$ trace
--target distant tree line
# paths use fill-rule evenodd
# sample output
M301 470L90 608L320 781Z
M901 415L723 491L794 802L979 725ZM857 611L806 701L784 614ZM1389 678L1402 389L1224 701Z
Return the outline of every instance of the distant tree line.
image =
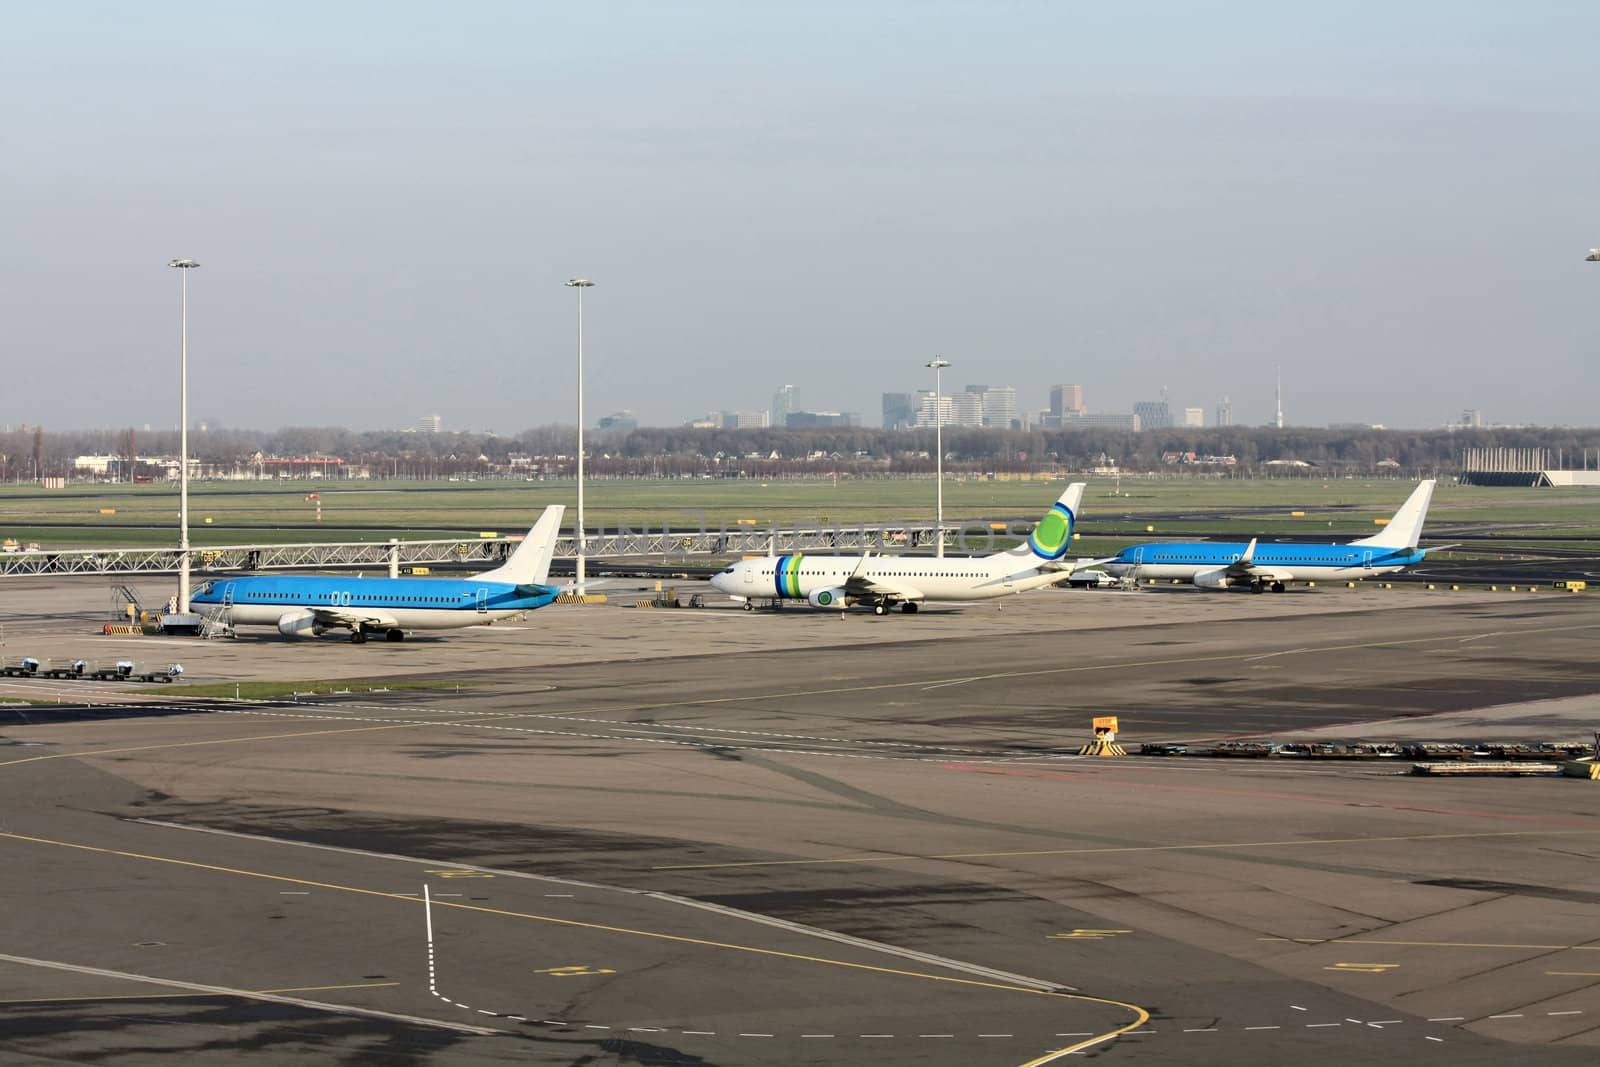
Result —
M1096 428L1023 432L951 428L943 433L946 470L1009 473L1074 471L1113 466L1125 471L1175 470L1186 473L1257 472L1272 460L1300 460L1318 469L1373 471L1395 467L1403 473L1456 471L1467 448L1544 448L1570 466L1600 463L1600 429L1502 428L1461 431L1235 427L1131 432ZM889 431L857 427L744 429L643 428L624 434L586 433L586 471L598 476L678 477L703 475L776 477L823 473L868 476L932 473L936 439L933 430ZM354 431L336 427L286 427L272 432L216 428L189 433L190 455L213 468L246 470L257 454L269 457L329 456L369 468L374 477L420 478L506 471L516 456L533 473L568 476L576 446L576 431L571 426L543 426L511 436L464 432ZM178 433L121 429L57 432L28 426L0 433L0 481L69 474L78 455L176 456ZM1234 457L1233 466L1164 463L1163 456Z

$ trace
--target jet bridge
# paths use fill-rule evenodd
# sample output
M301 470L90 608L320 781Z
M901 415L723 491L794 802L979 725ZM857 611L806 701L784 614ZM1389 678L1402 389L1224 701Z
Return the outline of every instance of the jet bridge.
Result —
M769 529L749 527L711 531L597 531L585 537L586 558L669 562L699 557L724 558L755 554L824 551L833 553L932 550L936 529L932 523ZM191 548L191 569L197 573L255 572L279 570L371 569L458 564L497 565L507 559L521 538L496 537L472 539L238 545ZM179 571L180 553L174 548L99 549L0 553L0 576L168 574ZM575 559L575 537L568 533L556 540L555 559ZM945 546L959 550L957 526L947 521L944 532ZM960 528L988 525L987 519L960 522ZM964 549L985 552L986 545L969 542Z

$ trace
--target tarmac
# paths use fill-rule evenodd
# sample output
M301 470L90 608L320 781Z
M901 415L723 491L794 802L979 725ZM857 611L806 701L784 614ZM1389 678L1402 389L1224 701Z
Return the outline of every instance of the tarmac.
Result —
M1118 715L1123 743L1220 739L1588 739L1600 717L1600 598L1583 594L1335 587L1271 595L1069 590L903 615L749 612L712 597L702 609L641 609L626 583L603 605L552 606L511 624L367 645L249 630L232 642L100 635L110 604L102 581L8 579L0 623L4 654L182 661L185 680L171 687L0 679L0 725L0 888L11 914L0 966L0 1038L15 1063L276 1062L626 1064L1046 1064L1085 1055L1134 1064L1593 1063L1600 1045L1600 788L1557 778L1420 779L1396 763L1077 758L1093 715ZM192 683L302 679L320 695L257 701L187 697Z

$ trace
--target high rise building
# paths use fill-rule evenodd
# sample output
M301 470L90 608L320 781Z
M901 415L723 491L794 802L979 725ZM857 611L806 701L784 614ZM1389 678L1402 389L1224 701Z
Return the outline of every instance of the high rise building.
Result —
M1020 420L1017 406L1015 386L1005 386L967 385L966 392L976 394L980 399L981 423L984 427L1004 429L1020 428Z
M888 430L899 430L916 426L918 408L912 393L882 393L882 427Z
M418 429L424 432L433 433L437 433L441 432L442 426L442 416L435 414L422 416L418 421Z
M1200 407L1185 407L1183 411L1183 426L1187 428L1204 427L1204 409Z
M787 416L798 409L795 386L791 384L784 384L777 389L772 398L771 415L771 425L778 426L783 426L787 424Z
M1145 430L1171 428L1174 424L1167 400L1145 401L1136 403L1133 408L1133 413L1139 417L1141 427Z
M1087 412L1083 395L1083 386L1075 384L1058 384L1050 387L1050 405L1049 414L1058 418L1068 414L1082 414Z
M1216 406L1214 424L1218 427L1227 427L1233 425L1233 415L1230 397L1224 396Z
M984 425L983 416L983 393L973 391L970 386L968 389L951 395L951 416L948 424L966 427L980 427Z
M934 390L919 390L916 395L917 406L915 424L919 428L935 428L936 421L946 426L954 424L953 414L954 408L952 394L946 393L936 397Z

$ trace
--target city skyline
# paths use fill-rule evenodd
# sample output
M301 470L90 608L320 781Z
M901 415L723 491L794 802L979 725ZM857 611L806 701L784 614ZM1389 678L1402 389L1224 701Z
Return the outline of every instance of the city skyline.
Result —
M927 389L926 361L950 359L949 380L1013 384L1023 412L1063 379L1083 384L1092 412L1124 412L1168 387L1174 409L1228 405L1238 425L1272 421L1275 371L1282 366L1287 423L1432 426L1479 407L1504 423L1589 424L1600 310L1590 174L1600 162L1600 101L1590 87L1600 8L1532 2L1514 13L1487 1L1346 10L1288 7L1250 0L1216 9L1116 8L892 2L789 10L712 1L694 8L562 9L485 0L441 20L423 3L327 8L290 0L269 10L181 3L85 13L36 5L12 12L13 53L0 78L15 106L4 166L9 266L0 267L7 367L71 377L74 389L6 389L0 422L70 427L176 424L179 294L173 256L199 260L189 280L190 404L228 425L403 425L437 412L445 425L502 431L575 421L576 333L568 277L588 275L585 392L593 411L633 411L641 425L670 425L712 408L769 409L774 387L793 384L803 410L874 413L884 392Z

